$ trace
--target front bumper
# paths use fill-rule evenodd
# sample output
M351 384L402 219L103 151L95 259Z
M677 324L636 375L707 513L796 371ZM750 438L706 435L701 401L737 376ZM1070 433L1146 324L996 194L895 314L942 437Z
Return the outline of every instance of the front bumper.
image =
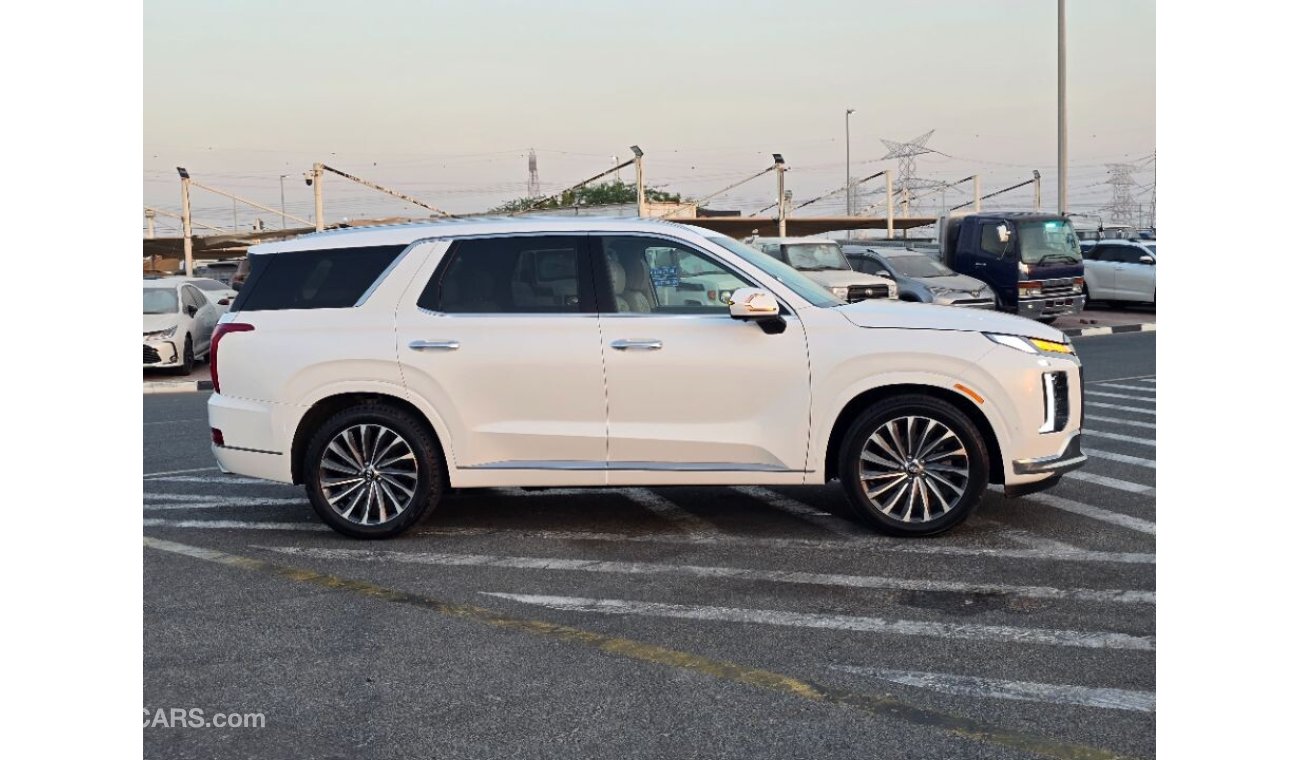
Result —
M169 340L143 341L143 366L147 368L174 367L180 364L180 354L175 343Z
M1064 450L1059 454L1038 458L1013 460L1012 465L1013 473L1017 475L1035 475L1046 474L1058 476L1081 467L1086 463L1087 458L1082 449L1082 433L1077 431L1068 442Z
M1021 316L1033 318L1051 317L1080 314L1083 310L1085 299L1082 295L1065 296L1025 299L1019 299L1017 313Z

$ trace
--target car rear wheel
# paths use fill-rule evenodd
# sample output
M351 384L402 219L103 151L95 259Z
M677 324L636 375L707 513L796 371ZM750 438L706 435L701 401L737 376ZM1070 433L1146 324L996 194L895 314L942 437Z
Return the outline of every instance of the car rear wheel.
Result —
M854 512L861 520L883 532L904 536L923 536L943 533L966 519L974 511L988 483L989 459L984 440L970 418L954 405L928 396L909 395L888 400L864 411L850 428L841 448L838 473Z
M440 451L427 428L407 412L382 403L369 403L337 412L317 430L306 450L304 479L311 504L320 518L341 534L356 538L379 539L394 537L407 530L439 502L445 484Z

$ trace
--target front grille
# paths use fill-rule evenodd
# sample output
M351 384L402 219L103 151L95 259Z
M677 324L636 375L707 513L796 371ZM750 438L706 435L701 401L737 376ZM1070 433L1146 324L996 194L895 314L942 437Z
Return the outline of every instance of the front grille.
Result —
M1042 288L1043 296L1049 298L1053 298L1074 295L1073 291L1074 283L1072 278L1059 278L1044 280Z
M1068 422L1070 410L1070 405L1067 373L1063 371L1043 373L1044 407L1044 425L1039 429L1039 433L1050 433L1059 432L1064 429Z
M849 286L847 301L851 303L867 299L880 298L888 298L889 294L889 290L887 285L859 285L859 286Z
M143 363L147 364L158 363L160 362L160 356L157 350L147 345L144 345L143 350Z

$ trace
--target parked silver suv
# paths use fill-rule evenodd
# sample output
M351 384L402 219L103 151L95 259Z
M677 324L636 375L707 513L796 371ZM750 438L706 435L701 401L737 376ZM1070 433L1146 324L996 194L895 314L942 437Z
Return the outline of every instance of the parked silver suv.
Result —
M837 241L828 238L806 237L801 238L783 237L751 237L743 242L803 273L841 299L850 303L873 298L898 299L898 286L890 279L854 271Z

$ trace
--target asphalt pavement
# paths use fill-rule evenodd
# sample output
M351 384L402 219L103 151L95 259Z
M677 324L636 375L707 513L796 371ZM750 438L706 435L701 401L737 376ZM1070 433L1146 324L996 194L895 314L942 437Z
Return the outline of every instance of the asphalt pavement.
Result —
M1155 334L1134 333L1074 340L1085 366L1087 467L1046 494L1011 500L991 491L968 523L941 537L912 541L881 536L851 520L839 486L752 488L663 488L531 491L492 489L453 494L407 536L381 543L348 541L317 522L301 489L219 474L208 450L204 392L144 397L144 708L263 714L264 728L145 728L145 757L367 757L892 758L1153 757L1155 750Z

